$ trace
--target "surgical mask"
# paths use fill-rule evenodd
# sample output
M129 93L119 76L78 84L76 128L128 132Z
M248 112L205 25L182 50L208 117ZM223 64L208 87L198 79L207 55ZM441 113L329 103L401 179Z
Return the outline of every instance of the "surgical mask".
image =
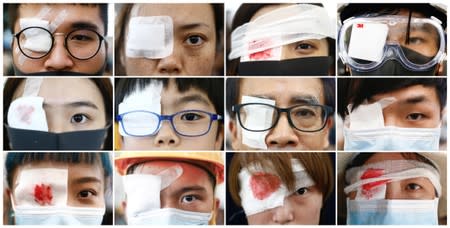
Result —
M333 62L333 58L328 56L322 57L309 57L292 59L276 61L258 61L240 62L239 64L238 71L238 75L260 76L265 75L328 75L330 66L332 66Z
M105 211L105 208L91 208L69 207L60 208L56 207L51 209L45 209L33 207L15 207L14 212L15 224L18 225L101 225Z
M434 200L386 200L382 199L378 200L353 200L347 199L347 225L438 225L438 203L439 199L435 198Z
M127 217L128 224L131 225L208 225L209 221L212 217L212 213L205 213L188 211L172 208L163 208L147 212L144 212L132 217Z

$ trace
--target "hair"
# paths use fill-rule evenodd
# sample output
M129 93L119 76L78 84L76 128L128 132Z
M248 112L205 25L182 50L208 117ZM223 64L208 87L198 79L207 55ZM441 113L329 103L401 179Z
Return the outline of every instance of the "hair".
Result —
M227 90L226 97L226 109L231 119L235 119L235 115L233 114L232 107L233 105L238 104L242 95L240 90L240 86L243 78L228 78L226 81L226 86ZM331 78L320 78L323 88L324 93L323 94L325 98L325 105L332 107L334 113L335 101L335 80Z
M7 115L9 107L13 99L14 94L17 89L23 82L27 78L8 78L4 86L3 107L3 124L4 122L3 131L3 138L4 150L10 150L8 135L6 129L5 124L7 124ZM97 87L102 95L103 101L105 108L105 117L107 124L105 127L111 125L112 115L112 86L110 78L85 78L94 82ZM112 150L112 142L113 138L112 127L109 127L108 132L103 145L103 150Z
M341 117L345 117L348 113L347 108L348 104L353 104L352 110L356 108L366 100L371 99L374 95L390 92L417 85L422 85L425 87L429 87L434 88L439 99L441 111L446 106L447 90L447 82L445 78L355 78L349 79L345 79L338 79L338 112Z
M281 5L284 3L269 3L271 4L265 3L261 4L249 3L245 3L240 6L235 15L233 19L232 26L230 31L234 31L238 27L250 21L253 16L261 9L267 6L276 5ZM238 70L238 66L241 60L239 59L227 60L227 75L237 75L239 74ZM328 48L328 56L335 57L335 39L327 38ZM310 4L322 7L324 6L321 4ZM229 38L231 39L231 34ZM232 45L227 45L230 47Z
M115 75L126 75L126 66L124 66L125 41L126 34L130 18L130 14L132 9L135 4L122 4L120 11L116 17L115 34L115 49L114 53L115 63ZM214 15L214 20L216 31L215 30L216 40L216 52L220 49L219 47L222 41L223 27L224 8L223 4L211 3L212 8Z
M323 196L323 202L328 198L333 191L334 187L334 177L333 168L330 157L327 153L292 153L288 152L284 153L278 153L266 152L264 153L235 153L228 169L228 185L231 196L236 205L241 206L241 199L239 195L240 189L238 174L244 168L246 168L250 163L260 167L271 167L274 172L279 176L282 181L290 191L295 191L295 181L296 179L291 166L291 159L298 159L305 168L307 173L309 174L316 184L316 186Z
M19 9L21 5L26 4L24 3L6 3L5 6L4 12L9 12L7 13L9 20L9 25L13 33L17 32L19 31L14 31L15 24L17 20L19 17ZM99 7L99 15L103 23L104 29L104 34L102 35L107 35L108 23L108 5L105 3L95 3L97 4L89 3L79 3L75 4L68 4L69 5L77 5L95 7ZM57 3L56 3L46 3L44 4L57 5ZM78 16L82 17L82 14Z

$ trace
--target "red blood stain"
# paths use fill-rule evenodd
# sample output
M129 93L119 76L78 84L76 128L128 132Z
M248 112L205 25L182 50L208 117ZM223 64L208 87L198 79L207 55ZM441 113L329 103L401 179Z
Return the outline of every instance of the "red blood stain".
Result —
M376 181L372 182L362 185L362 194L369 199L373 197L374 194L378 192L377 187L385 184L390 180L379 180L381 181ZM379 177L383 175L384 173L384 169L377 169L369 168L362 174L360 178L361 180Z
M357 24L357 28L363 28L364 26L364 24Z
M47 205L51 205L53 197L52 190L51 186L43 184L42 184L35 185L34 192L35 203L36 202L42 206Z
M27 105L21 105L17 107L18 111L20 115L20 119L22 123L23 122L27 124L31 124L31 116L34 111L34 107Z
M268 197L280 187L281 183L281 181L279 177L275 175L268 173L261 172L257 172L252 175L250 179L250 184L254 197L259 200L263 200L267 198Z
M273 49L268 49L266 50L254 53L249 55L249 59L254 60L265 60L273 57ZM273 45L273 41L270 37L269 39L266 39L256 40L249 43L249 50L252 50Z
M249 55L249 59L254 60L265 60L271 58L273 54L272 53L272 49L269 49L259 52L254 53Z

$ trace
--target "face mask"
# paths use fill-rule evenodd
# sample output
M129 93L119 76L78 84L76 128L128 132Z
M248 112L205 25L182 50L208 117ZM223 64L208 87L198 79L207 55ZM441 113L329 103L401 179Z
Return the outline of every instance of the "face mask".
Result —
M438 210L438 198L431 200L353 200L347 199L347 225L438 225L438 218L437 214Z
M31 207L16 207L14 210L15 225L20 225L101 225L105 211L105 208L82 208L72 207L58 208L46 209Z
M104 129L81 131L77 131L61 133L54 133L41 131L12 128L6 125L6 128L11 148L15 150L99 150L101 149L107 135L109 127L103 128Z
M390 126L378 129L364 130L351 130L344 127L344 150L380 151L381 150L404 151L435 151L439 150L439 143L441 128L402 128Z
M333 62L333 58L328 56L322 57L311 57L291 59L287 60L275 61L259 61L241 62L239 63L238 72L239 75L259 76L268 75L298 75L302 76L307 75L317 75L321 76L328 75L328 71Z
M106 59L104 65L99 71L92 73L70 72L72 71L53 71L41 72L25 73L21 71L13 64L14 74L16 76L103 76L106 66Z
M181 210L173 208L165 208L161 209L158 209L148 212L141 213L133 217L128 217L127 219L129 225L208 225L210 218L211 220L212 214L210 213L204 213Z

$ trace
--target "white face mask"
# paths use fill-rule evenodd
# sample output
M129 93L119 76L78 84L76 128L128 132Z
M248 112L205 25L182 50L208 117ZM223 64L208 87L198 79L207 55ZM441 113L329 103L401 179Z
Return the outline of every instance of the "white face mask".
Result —
M212 217L212 213L208 213L194 212L188 211L172 208L163 208L141 213L132 217L128 217L128 224L131 225L208 225L209 221Z

